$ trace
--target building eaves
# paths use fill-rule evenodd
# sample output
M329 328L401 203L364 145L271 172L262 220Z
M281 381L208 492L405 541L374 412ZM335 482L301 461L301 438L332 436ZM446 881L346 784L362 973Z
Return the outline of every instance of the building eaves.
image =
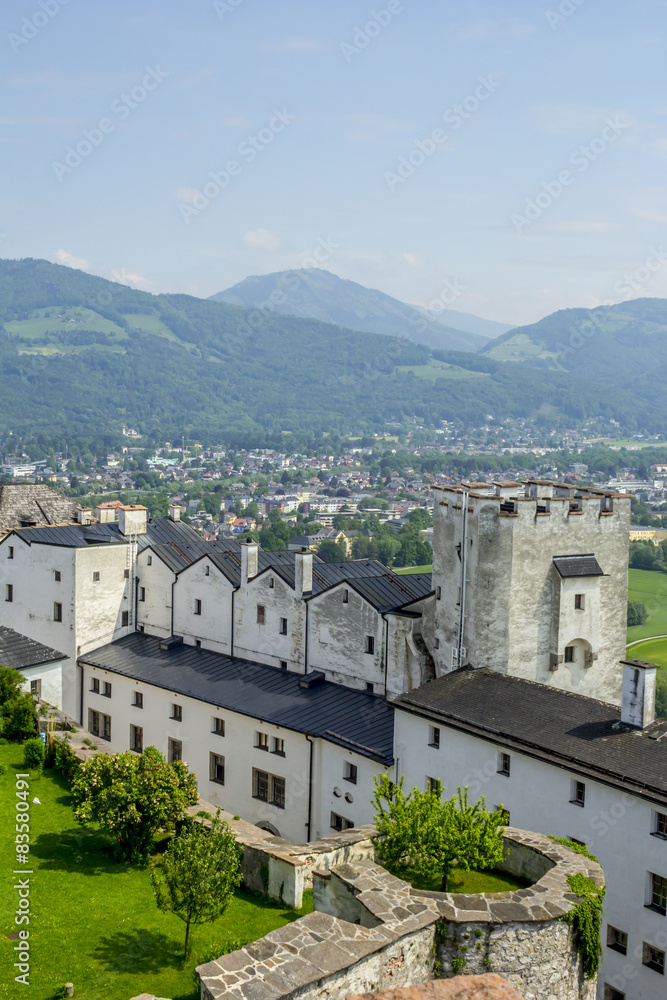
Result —
M558 556L553 558L553 562L561 578L582 577L603 576L604 574L597 560L593 554L586 555Z
M0 664L15 669L21 669L66 659L67 655L13 630L5 626L0 626Z

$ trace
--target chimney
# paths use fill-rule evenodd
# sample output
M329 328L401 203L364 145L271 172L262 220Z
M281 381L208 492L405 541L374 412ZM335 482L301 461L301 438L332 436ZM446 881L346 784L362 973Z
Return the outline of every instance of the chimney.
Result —
M312 592L313 564L313 554L308 548L303 548L295 554L295 569L294 567L295 581L294 587L297 598Z
M90 508L78 506L76 513L77 518L77 522L83 525L91 525L93 520L92 516L92 512Z
M113 523L116 519L116 507L108 504L102 504L97 506L96 510L98 523Z
M119 530L122 535L128 535L132 533L141 534L145 534L147 530L147 517L148 513L147 508L142 505L124 505L119 508Z
M638 729L644 729L654 721L655 717L656 683L657 665L639 660L622 661L623 670L621 722Z
M169 519L176 522L180 521L181 513L181 507L176 504L169 504Z
M257 575L258 567L258 544L250 539L245 540L247 541L241 543L241 584L244 585L252 578Z

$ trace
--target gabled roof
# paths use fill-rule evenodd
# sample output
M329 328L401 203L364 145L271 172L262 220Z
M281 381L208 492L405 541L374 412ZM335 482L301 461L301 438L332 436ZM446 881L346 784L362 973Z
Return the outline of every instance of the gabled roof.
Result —
M163 651L158 637L135 633L80 657L79 662L113 672L226 709L302 733L321 738L389 766L393 761L393 709L380 697L325 681L311 688L299 687L301 675L251 661L228 656L185 644Z
M67 655L34 640L5 626L0 626L0 665L16 669L20 669L66 659Z
M440 720L442 724L518 750L579 774L588 774L601 781L635 791L639 795L667 802L667 722L655 722L644 730L631 729L621 724L619 708L587 697L485 669L462 669L445 675L392 701L397 708Z
M554 557L553 562L558 572L562 578L577 577L603 576L604 574L594 555L589 554L585 555L581 555Z

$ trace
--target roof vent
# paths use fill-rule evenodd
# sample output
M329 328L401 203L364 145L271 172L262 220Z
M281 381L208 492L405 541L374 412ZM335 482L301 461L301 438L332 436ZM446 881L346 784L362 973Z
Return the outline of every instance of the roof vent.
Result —
M179 646L183 645L183 636L172 635L161 640L159 645L161 651L168 651Z
M312 689L324 683L325 679L325 674L321 671L314 671L300 677L299 686L305 689Z

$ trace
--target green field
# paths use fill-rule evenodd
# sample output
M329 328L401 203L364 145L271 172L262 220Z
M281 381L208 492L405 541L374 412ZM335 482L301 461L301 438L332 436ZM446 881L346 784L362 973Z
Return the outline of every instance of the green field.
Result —
M634 569L629 569L629 600L637 601L645 605L650 616L643 625L628 628L627 633L628 644L647 637L667 636L667 575L659 572ZM656 663L662 668L667 668L667 638L648 638L646 642L638 643L629 647L627 651L629 657Z
M59 986L73 981L76 997L86 1000L126 1000L143 992L179 1000L199 1000L193 972L195 966L248 943L297 918L301 913L238 890L226 913L216 922L193 928L191 957L185 966L181 960L185 925L173 915L160 912L156 907L148 867L114 863L108 838L94 829L84 830L74 822L66 781L51 771L30 779L29 802L38 797L41 804L30 804L30 866L30 924L21 926L30 932L30 987L14 984L15 940L9 937L20 929L13 923L18 897L13 870L25 867L15 863L14 840L15 771L22 772L23 747L15 745L0 746L0 760L8 769L0 778L0 857L3 862L0 889L0 997L30 996L30 1000L51 1000Z
M398 575L421 573L432 573L432 565L428 565L414 566L410 567L394 568L392 571Z
M29 319L6 322L5 327L8 332L21 339L30 340L55 332L67 332L79 329L92 330L114 335L119 339L127 339L128 332L110 320L104 318L94 311L85 307L54 307L35 309Z
M557 352L550 352L542 346L536 343L525 333L517 333L507 340L490 348L485 354L490 357L500 361L521 361L528 357L558 358Z
M488 373L469 370L432 359L428 365L396 366L396 373L412 374L419 379L434 382L439 379L472 379L489 378Z

